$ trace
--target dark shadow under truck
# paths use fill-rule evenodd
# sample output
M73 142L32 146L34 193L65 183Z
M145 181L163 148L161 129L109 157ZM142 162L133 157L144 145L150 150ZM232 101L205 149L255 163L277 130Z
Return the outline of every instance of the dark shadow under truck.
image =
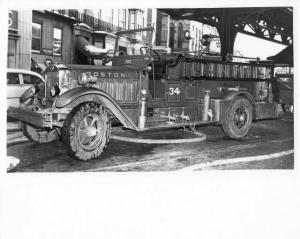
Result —
M272 92L273 68L269 64L224 62L215 60L207 60L202 55L198 56L178 54L159 54L152 49L143 48L140 55L118 55L115 50L111 66L65 65L49 63L45 75L46 83L26 91L22 97L20 107L8 109L8 116L12 117L21 121L24 135L34 142L45 143L61 138L66 145L71 156L83 161L99 158L109 139L112 119L116 120L126 128L137 131L142 131L210 124L219 124L227 136L236 139L246 136L253 120L278 117L277 104Z

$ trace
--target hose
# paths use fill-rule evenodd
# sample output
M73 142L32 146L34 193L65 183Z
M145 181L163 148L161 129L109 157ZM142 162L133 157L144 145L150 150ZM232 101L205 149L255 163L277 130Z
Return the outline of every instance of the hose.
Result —
M184 131L187 132L192 133L200 137L195 138L187 139L146 139L127 137L115 135L111 135L111 139L122 141L134 143L153 144L174 144L191 143L198 142L206 140L206 135L200 132L196 131Z

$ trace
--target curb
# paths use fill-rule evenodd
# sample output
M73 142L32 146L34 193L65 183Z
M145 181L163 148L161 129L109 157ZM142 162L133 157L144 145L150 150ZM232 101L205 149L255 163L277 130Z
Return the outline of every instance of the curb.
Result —
M10 146L21 143L29 142L29 140L24 136L22 131L19 131L14 133L8 134L7 135L7 146ZM8 132L10 132L9 130Z
M241 157L237 158L225 159L207 162L197 164L189 166L186 167L178 170L179 171L188 171L186 172L198 170L214 166L218 166L231 164L240 163L250 162L257 161L261 161L269 159L276 158L289 155L294 153L294 149L289 150L271 154L263 155L248 157Z
M24 143L28 143L30 142L24 135L24 137L16 139L17 140L11 140L7 142L7 146L12 146L18 144Z
M13 133L7 135L7 138L8 140L13 139L24 136L22 131L17 132Z
M7 122L6 127L7 125L7 132L21 131L21 126L20 122Z

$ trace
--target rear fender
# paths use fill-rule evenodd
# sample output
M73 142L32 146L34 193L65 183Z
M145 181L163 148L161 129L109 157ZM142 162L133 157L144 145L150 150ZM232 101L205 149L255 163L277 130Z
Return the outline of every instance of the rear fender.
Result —
M77 87L64 93L58 97L55 106L58 108L68 107L73 109L80 104L86 102L95 102L105 107L122 123L124 127L136 130L139 130L136 126L128 116L112 98L112 97L105 92L101 90L95 88Z
M253 97L249 92L245 91L229 91L223 96L221 100L225 109L223 109L221 115L225 113L230 105L231 101L235 98L239 96L248 99L253 108L253 119L257 118L256 117L255 101ZM221 118L223 118L222 116Z

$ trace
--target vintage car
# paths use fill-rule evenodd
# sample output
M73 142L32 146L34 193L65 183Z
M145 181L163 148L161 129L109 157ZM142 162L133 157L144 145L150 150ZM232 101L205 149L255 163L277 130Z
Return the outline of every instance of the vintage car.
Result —
M31 87L45 82L44 78L39 74L35 72L26 70L19 69L15 69L9 68L11 69L7 69L7 107L11 106L18 107L21 95L29 88L31 88Z
M119 122L124 128L139 131L160 130L165 128L194 127L198 125L216 124L221 125L224 132L227 136L236 139L246 136L250 129L252 120L277 117L277 102L273 101L272 86L272 66L267 64L226 62L214 60L208 60L202 55L164 53L160 54L148 47L141 47L141 55L118 54L116 43L112 66L74 65L67 65L55 64L50 61L46 61L45 84L27 90L20 99L21 107L12 107L8 109L8 115L21 121L24 135L34 142L45 143L62 138L63 142L67 145L69 154L75 158L81 160L99 159L102 152L109 140L111 129L111 122Z

